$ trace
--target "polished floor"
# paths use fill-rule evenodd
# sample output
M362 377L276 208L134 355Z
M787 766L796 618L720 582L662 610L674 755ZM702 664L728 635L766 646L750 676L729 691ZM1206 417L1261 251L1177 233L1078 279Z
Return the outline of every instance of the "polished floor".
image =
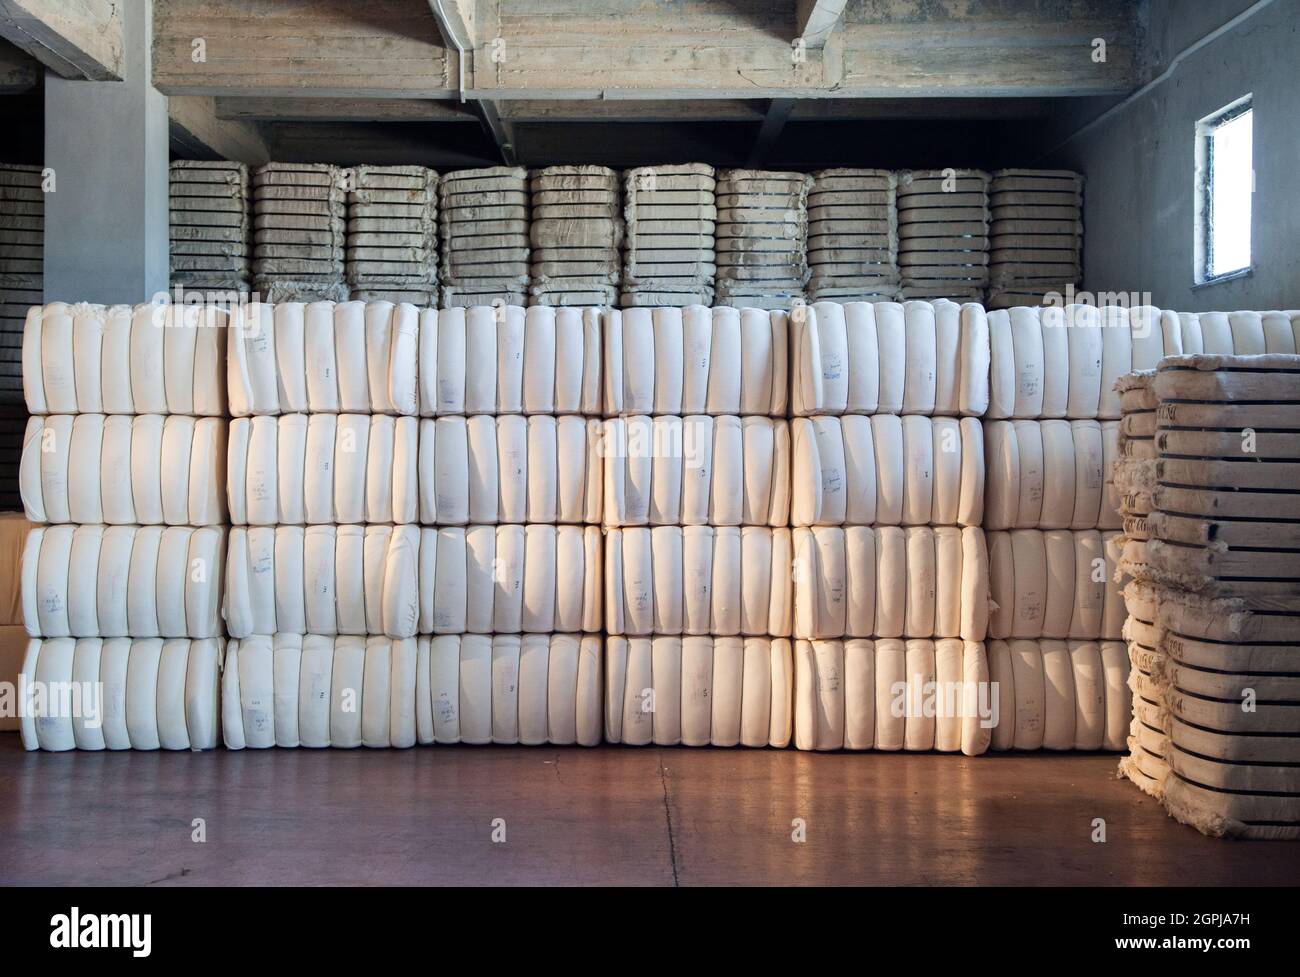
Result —
M13 734L0 734L0 883L167 885L206 884L1085 884L1293 884L1300 875L1300 844L1211 840L1169 819L1154 801L1114 775L1113 756L813 755L791 751L463 747L392 751L255 751L194 754L25 754ZM1105 842L1093 842L1097 817L1105 821Z

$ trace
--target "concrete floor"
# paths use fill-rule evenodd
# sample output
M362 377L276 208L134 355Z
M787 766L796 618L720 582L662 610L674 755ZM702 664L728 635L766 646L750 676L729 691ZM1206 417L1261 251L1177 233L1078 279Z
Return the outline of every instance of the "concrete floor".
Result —
M25 754L14 735L2 734L0 749L0 883L9 884L684 884L1293 884L1300 875L1300 843L1248 843L1208 839L1168 818L1153 800L1113 776L1117 760L1109 755L1034 755L967 758L944 755L813 755L791 751L654 749L440 748L399 751L263 751L203 753ZM1092 842L1094 817L1106 820L1106 843ZM492 843L493 819L505 819L506 843ZM196 817L205 821L206 843L192 841ZM796 817L806 824L806 842L791 840Z

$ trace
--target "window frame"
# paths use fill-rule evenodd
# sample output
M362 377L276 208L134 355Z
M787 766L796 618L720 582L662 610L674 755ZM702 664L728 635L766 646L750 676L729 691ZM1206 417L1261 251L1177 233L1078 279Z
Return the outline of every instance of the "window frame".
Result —
M1193 287L1198 288L1253 275L1254 265L1253 231L1254 155L1253 93L1249 93L1198 121L1196 125L1196 171L1194 191L1195 200L1194 269ZM1251 171L1250 257L1246 265L1217 274L1212 272L1214 259L1213 206L1214 155L1213 149L1215 132L1224 125L1248 114L1252 114L1251 127L1252 166Z

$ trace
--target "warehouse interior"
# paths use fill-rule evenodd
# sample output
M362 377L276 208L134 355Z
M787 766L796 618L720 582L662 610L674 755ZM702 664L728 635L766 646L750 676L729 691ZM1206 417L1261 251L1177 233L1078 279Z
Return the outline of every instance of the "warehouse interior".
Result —
M1287 885L1300 871L1300 302L1300 0L0 0L0 607L0 827L11 839L0 882L29 885ZM97 718L36 712L27 696L61 679L108 697ZM948 705L920 704L920 687L957 689Z

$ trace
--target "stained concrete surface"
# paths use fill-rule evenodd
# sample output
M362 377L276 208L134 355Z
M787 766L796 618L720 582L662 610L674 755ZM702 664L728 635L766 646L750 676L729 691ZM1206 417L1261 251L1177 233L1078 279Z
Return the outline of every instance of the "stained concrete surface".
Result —
M1207 838L1169 819L1154 801L1114 775L1115 756L1029 754L975 758L929 754L807 754L794 751L689 749L452 747L394 751L218 751L207 753L25 754L12 733L0 736L0 883L163 885L280 884L1025 884L1292 884L1300 874L1300 843L1237 842ZM1096 817L1105 820L1105 843L1094 842ZM195 819L201 819L207 840L195 842Z

